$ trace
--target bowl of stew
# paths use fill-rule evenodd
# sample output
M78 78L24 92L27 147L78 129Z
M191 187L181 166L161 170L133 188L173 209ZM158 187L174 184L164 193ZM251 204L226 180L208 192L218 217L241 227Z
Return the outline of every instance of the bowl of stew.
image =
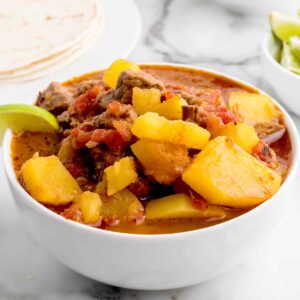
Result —
M299 159L299 139L294 123L284 109L274 100L257 88L224 74L189 66L170 64L149 64L139 65L119 59L106 70L89 73L62 83L54 82L38 94L35 103L55 115L60 126L60 131L51 133L25 132L17 135L7 130L3 144L3 161L11 189L27 229L44 248L66 266L88 277L111 285L134 289L157 290L183 287L208 280L226 271L241 261L267 238L282 214L289 196Z

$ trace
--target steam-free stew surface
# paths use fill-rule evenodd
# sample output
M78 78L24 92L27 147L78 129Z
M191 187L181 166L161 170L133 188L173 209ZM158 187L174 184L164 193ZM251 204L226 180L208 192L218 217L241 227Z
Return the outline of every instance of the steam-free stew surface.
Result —
M206 88L214 88L222 90L223 96L229 95L231 91L242 91L255 92L255 90L251 90L236 83L223 78L210 75L202 72L179 68L172 67L152 66L145 66L142 68L164 82L165 86L175 87L184 85L191 87L198 86ZM121 222L118 226L106 226L105 229L113 231L143 234L156 234L182 232L211 226L231 219L247 212L250 209L234 209L226 208L226 217L222 219L210 220L189 219L167 220L154 221L148 220L143 224L139 225ZM23 163L33 156L37 151L42 156L57 155L60 142L63 138L62 134L38 133L32 133L26 132L22 134L14 136L13 141L11 146L13 163L17 176ZM280 157L288 161L290 156L291 148L287 132L280 140L271 146ZM64 206L57 206L45 205L50 209L57 213L61 213L65 208ZM77 86L80 80L68 82L70 89ZM102 73L93 73L88 79L98 78L102 76Z

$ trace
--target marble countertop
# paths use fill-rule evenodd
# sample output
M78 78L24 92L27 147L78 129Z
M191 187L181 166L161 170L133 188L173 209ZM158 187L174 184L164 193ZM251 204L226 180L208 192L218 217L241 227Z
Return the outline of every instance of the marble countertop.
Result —
M126 290L108 286L86 278L72 271L44 252L26 233L10 195L0 197L0 202L5 201L5 209L0 209L0 299L11 300L89 300L93 299L106 300L129 299L162 299L247 300L284 299L295 300L300 298L300 205L298 201L299 188L295 187L287 204L287 211L267 243L244 262L229 272L213 280L191 287L175 290L152 292ZM172 62L195 65L228 73L256 85L277 98L274 92L263 78L259 59L260 41L268 26L266 17L249 15L232 12L216 4L211 0L135 0L141 12L143 25L141 38L129 58L138 62ZM0 192L7 184L2 168L0 168ZM300 118L294 117L293 116L300 130Z

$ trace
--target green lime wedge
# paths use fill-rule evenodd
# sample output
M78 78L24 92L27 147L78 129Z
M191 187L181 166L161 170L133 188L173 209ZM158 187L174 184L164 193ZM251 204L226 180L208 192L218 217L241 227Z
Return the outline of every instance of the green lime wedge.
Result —
M292 36L291 38L290 36L289 42L290 48L292 52L297 58L298 59L300 59L300 37L296 36Z
M287 43L284 43L283 46L281 62L281 65L288 69L289 70L299 75L300 75L300 62L295 56L292 52L291 48L290 47Z
M284 41L288 41L288 40L291 36L300 35L300 19L296 17L289 17L277 12L271 12L269 16L269 20L271 28L275 35L280 39Z
M10 128L13 132L18 133L25 131L38 132L51 132L59 130L59 125L54 115L53 115L46 110L37 106L32 105L18 104L10 104L8 105L0 105L0 145L4 133L7 128Z

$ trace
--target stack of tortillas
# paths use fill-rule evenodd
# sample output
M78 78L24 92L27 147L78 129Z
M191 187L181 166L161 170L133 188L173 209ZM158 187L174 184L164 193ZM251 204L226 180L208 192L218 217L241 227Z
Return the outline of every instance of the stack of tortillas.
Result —
M103 21L103 17L98 4L98 0L9 0L0 2L0 83L32 80L49 74L71 63L93 45L98 37L102 27Z

